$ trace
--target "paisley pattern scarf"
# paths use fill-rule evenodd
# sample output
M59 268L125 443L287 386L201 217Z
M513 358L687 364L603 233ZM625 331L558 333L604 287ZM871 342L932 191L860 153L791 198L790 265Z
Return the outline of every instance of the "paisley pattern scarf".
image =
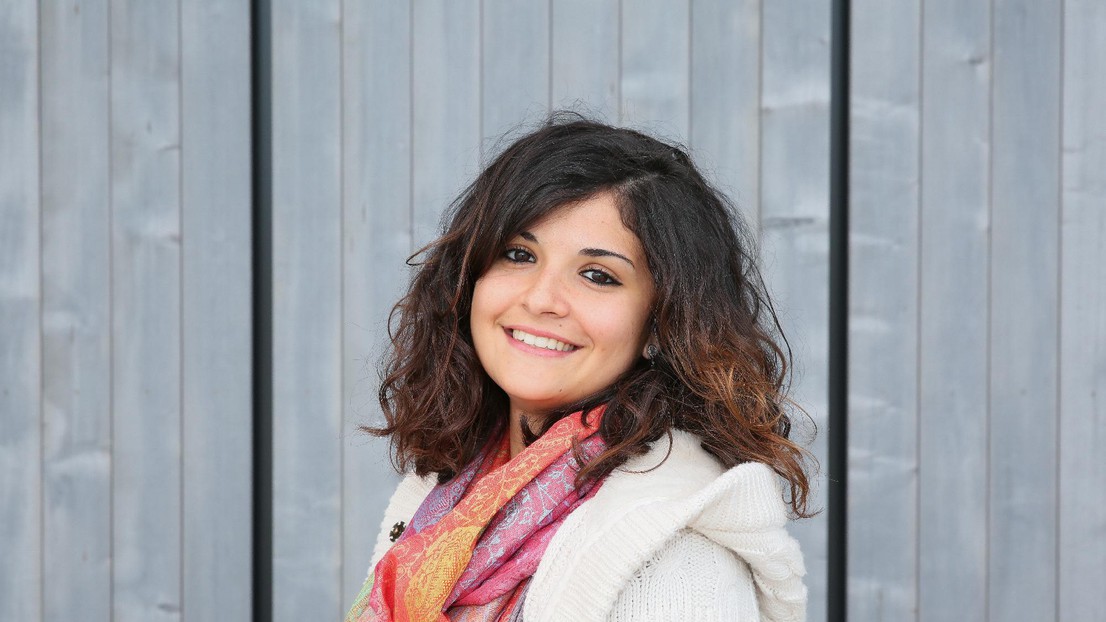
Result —
M373 570L346 618L347 622L488 622L520 619L526 587L556 529L571 512L599 489L596 482L577 488L573 481L580 467L573 456L572 443L578 438L583 456L590 460L606 448L596 431L601 411L592 411L585 426L580 412L559 421L537 440L511 460L507 437L488 449L450 481L434 488L414 515L404 532Z

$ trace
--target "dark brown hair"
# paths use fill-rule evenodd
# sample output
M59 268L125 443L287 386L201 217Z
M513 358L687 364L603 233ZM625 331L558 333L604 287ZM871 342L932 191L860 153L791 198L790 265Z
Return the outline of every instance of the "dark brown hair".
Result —
M617 128L563 113L508 146L451 205L442 236L408 260L417 268L405 297L394 308L389 325L392 347L385 357L379 399L387 424L366 431L390 437L397 469L449 478L475 457L507 425L509 400L479 365L470 332L469 315L474 285L514 236L557 209L607 191L617 197L624 224L640 238L655 285L653 329L661 353L652 364L642 358L605 390L547 414L531 440L567 414L607 404L598 429L609 448L586 464L579 474L580 481L605 475L674 428L698 435L704 448L727 467L751 460L765 463L789 483L789 502L795 515L805 517L809 485L806 466L809 454L789 438L792 406L785 395L791 354L758 270L754 242L733 206L701 176L682 149L629 129Z

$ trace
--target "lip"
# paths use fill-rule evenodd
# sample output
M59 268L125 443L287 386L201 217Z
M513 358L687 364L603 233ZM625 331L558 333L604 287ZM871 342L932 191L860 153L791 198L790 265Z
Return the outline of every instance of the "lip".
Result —
M562 358L572 354L579 350L580 346L556 334L520 325L504 326L504 334L508 341L512 346L530 354L553 358ZM568 351L551 350L530 345L518 340L513 337L513 330L519 330L536 336L554 339L573 346L575 349Z

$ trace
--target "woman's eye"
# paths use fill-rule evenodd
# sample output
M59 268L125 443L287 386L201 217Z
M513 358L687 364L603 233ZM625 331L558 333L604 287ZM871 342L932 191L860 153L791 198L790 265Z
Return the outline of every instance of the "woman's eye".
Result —
M620 285L622 284L611 275L601 270L595 269L588 269L580 273L587 279L599 285L607 286Z
M534 258L532 254L524 249L515 247L507 249L504 253L504 257L509 261L517 263L532 262Z

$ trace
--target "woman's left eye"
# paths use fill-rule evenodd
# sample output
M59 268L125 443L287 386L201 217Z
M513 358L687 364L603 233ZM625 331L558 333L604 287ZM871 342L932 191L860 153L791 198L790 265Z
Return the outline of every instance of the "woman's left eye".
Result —
M581 275L598 285L607 286L621 285L621 283L610 274L601 270L592 268L582 271Z

